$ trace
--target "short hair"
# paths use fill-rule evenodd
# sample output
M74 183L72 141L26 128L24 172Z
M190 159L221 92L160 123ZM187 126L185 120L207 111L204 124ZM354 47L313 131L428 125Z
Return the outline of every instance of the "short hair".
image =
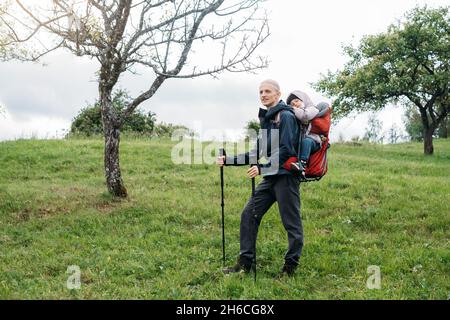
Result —
M268 85L274 88L278 91L280 91L280 87L277 81L271 79L267 79L263 81L262 81L260 85L260 86L264 85Z

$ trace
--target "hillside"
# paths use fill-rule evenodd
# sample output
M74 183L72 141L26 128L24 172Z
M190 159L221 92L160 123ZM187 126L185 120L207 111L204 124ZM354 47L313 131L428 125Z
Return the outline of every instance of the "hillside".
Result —
M366 145L336 144L331 147L329 174L321 181L301 186L302 214L305 236L305 245L298 273L294 278L274 280L273 276L281 269L287 240L275 205L263 219L258 237L258 280L255 285L252 276L240 275L226 276L222 274L220 187L219 168L214 165L174 165L170 158L173 141L123 139L121 145L121 161L124 180L129 192L129 200L115 201L106 193L102 168L103 140L74 139L70 140L23 140L0 143L0 299L54 299L69 298L92 299L391 299L450 299L450 140L435 140L435 156L424 157L421 143L393 145ZM251 192L251 182L245 177L246 167L230 168L225 169L225 203L228 264L234 264L239 248L239 216ZM72 265L80 266L81 273L81 290L66 289L67 268ZM369 275L366 269L372 265L379 266L381 271L381 289L370 290L365 286Z

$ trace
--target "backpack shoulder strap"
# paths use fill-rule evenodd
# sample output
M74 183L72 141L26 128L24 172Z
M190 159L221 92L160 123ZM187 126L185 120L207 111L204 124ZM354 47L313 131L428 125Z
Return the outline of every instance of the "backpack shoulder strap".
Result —
M281 111L277 113L274 119L274 121L277 126L278 128L279 126L281 121L280 117L281 119L281 112L283 111Z
M293 110L282 110L278 112L275 116L274 120L275 124L279 127L281 119L281 113L287 111L287 112L291 112L297 120L297 118L295 116L295 112L294 114Z

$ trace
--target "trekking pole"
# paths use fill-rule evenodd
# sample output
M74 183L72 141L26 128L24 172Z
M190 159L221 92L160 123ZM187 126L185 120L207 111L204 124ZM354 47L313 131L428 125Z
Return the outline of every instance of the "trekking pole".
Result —
M257 248L256 250L258 224L257 223L256 213L255 194L255 179L253 176L252 181L252 216L254 232L253 231L254 237L254 256L253 260L254 270L254 281L256 284L257 274L257 263L256 254ZM256 141L256 164L250 164L250 168L251 167L255 165L258 165L259 161L260 147L260 143L258 138Z
M223 265L225 266L226 255L225 254L225 229L224 225L225 221L224 216L224 181L223 170L223 166L221 166L220 169L221 189L221 199L222 219L222 239L223 259ZM219 150L219 155L222 156L226 156L226 151L222 148L220 149Z
M257 274L256 257L256 251L257 231L257 223L256 216L255 211L256 213L255 202L255 179L253 176L252 181L252 200L253 204L252 209L252 213L254 232L254 256L253 260L254 270L254 282L256 283Z

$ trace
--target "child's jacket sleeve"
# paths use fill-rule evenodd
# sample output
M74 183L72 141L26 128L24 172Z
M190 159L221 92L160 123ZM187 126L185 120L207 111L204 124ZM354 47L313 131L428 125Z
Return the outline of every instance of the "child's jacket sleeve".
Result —
M294 109L294 113L297 119L298 119L303 122L306 122L311 120L317 116L319 112L319 109L314 106L310 106L312 107L302 108L292 108Z

